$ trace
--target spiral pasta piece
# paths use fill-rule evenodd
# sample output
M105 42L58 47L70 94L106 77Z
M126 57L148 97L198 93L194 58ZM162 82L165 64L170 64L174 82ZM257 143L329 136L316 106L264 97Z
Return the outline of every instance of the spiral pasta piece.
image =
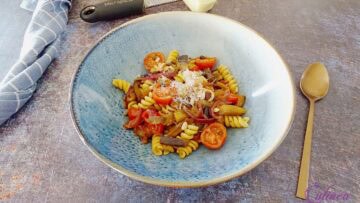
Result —
M229 67L223 66L225 65L220 65L217 69L224 79L224 80L228 82L229 88L232 93L237 93L238 91L238 85L236 80L228 68Z
M218 72L220 71L216 70L213 72L213 74L217 81L218 80L222 80L223 78L223 76Z
M134 108L138 108L137 99L136 101L136 96L135 95L127 97L125 104L126 104L127 101L127 106L125 108L129 109L133 107Z
M176 111L177 110L169 105L165 105L167 106L159 106L161 107L160 114L167 114L172 113Z
M131 85L130 83L124 80L118 79L113 79L112 84L115 87L119 89L125 91L123 92L127 93Z
M162 108L159 104L155 103L154 102L154 106L156 110L161 111Z
M139 108L139 107L136 101L132 101L128 103L127 108L127 109L134 108Z
M146 91L150 91L153 87L153 82L150 80L145 80L143 84L140 85L141 89L145 90Z
M160 143L160 136L153 136L152 139L152 151L155 155L159 156L164 155L166 155L175 151L173 147L169 145L164 145Z
M148 96L146 96L142 99L138 105L139 107L143 109L147 109L155 103L155 102L152 97L152 93L150 92Z
M168 105L164 106L160 106L159 104L160 108L159 113L164 119L163 124L166 126L168 126L174 123L174 113L176 110L176 109Z
M183 74L179 72L174 78L176 81L183 83L185 80Z
M161 156L163 153L164 148L163 147L160 142L160 136L153 136L152 139L152 150L153 154L158 155L156 156Z
M186 127L183 128L183 132L180 135L180 137L184 139L189 140L193 139L194 135L198 133L198 131L199 127L195 125L188 125L185 123L184 123Z
M153 82L150 80L145 80L143 84L140 85L140 89L143 95L148 95L151 90L152 90L153 86Z
M190 140L188 144L188 146L190 146L191 147L193 151L197 150L199 146L198 142L194 141L195 140Z
M242 118L241 116L224 116L225 125L226 127L239 128L247 128L248 126L248 124L249 118L247 117Z
M174 64L176 63L179 55L179 52L176 50L171 50L169 54L166 61L167 64L173 63Z
M196 141L192 140L191 139L186 147L179 147L176 152L178 153L179 157L183 159L184 158L187 156L188 156L194 151L198 149L199 145Z
M163 154L166 155L175 151L173 147L169 145L162 145L164 150L163 149Z

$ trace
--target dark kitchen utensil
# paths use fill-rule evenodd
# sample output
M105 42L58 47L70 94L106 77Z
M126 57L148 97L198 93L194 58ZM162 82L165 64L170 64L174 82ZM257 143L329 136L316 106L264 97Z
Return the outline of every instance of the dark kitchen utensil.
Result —
M145 7L144 4L144 0L110 0L112 1L107 1L105 2L92 5L86 7L81 11L80 16L84 21L92 23L99 21L111 20L127 16L134 14L138 14L143 12Z
M146 8L163 4L177 1L179 0L111 0L104 2L87 6L81 11L80 16L84 21L92 23L100 21L112 20L127 16L144 12L145 8Z

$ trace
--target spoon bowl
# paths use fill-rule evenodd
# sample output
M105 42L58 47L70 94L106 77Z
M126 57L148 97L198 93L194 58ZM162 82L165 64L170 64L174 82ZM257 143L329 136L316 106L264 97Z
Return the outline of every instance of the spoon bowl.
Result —
M304 95L309 99L313 99L316 101L326 96L327 93L329 88L329 76L326 67L321 63L316 63L309 65L305 71L304 72L301 78L300 87Z

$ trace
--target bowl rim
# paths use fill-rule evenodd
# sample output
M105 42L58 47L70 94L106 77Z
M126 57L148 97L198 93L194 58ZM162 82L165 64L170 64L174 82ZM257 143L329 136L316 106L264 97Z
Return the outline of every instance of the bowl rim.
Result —
M296 106L296 100L294 80L288 64L284 60L272 44L266 40L263 36L253 29L237 21L220 15L207 13L200 13L188 11L169 11L167 12L160 12L139 17L126 22L110 30L92 45L84 56L74 72L71 82L69 95L70 101L70 110L72 121L81 140L88 148L92 153L97 158L106 165L110 167L124 175L141 182L153 185L180 188L192 188L209 186L226 182L232 179L242 176L253 169L268 158L280 145L288 134L294 119ZM265 153L260 156L253 162L241 169L233 173L208 180L195 182L187 181L167 181L140 175L125 168L115 163L98 152L85 138L77 122L74 110L73 95L75 81L83 63L89 55L98 45L98 44L116 31L131 25L153 17L164 15L175 15L206 15L211 17L220 18L225 21L234 23L248 30L261 39L272 49L283 64L286 69L287 74L290 80L292 99L292 106L291 113L287 119L287 125L285 130L276 144Z

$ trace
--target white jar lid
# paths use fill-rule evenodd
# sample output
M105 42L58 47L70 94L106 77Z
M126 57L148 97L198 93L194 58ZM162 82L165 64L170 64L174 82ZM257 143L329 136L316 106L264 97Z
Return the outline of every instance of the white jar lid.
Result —
M217 0L183 0L187 6L188 6L191 11L200 12L206 12L213 8Z

